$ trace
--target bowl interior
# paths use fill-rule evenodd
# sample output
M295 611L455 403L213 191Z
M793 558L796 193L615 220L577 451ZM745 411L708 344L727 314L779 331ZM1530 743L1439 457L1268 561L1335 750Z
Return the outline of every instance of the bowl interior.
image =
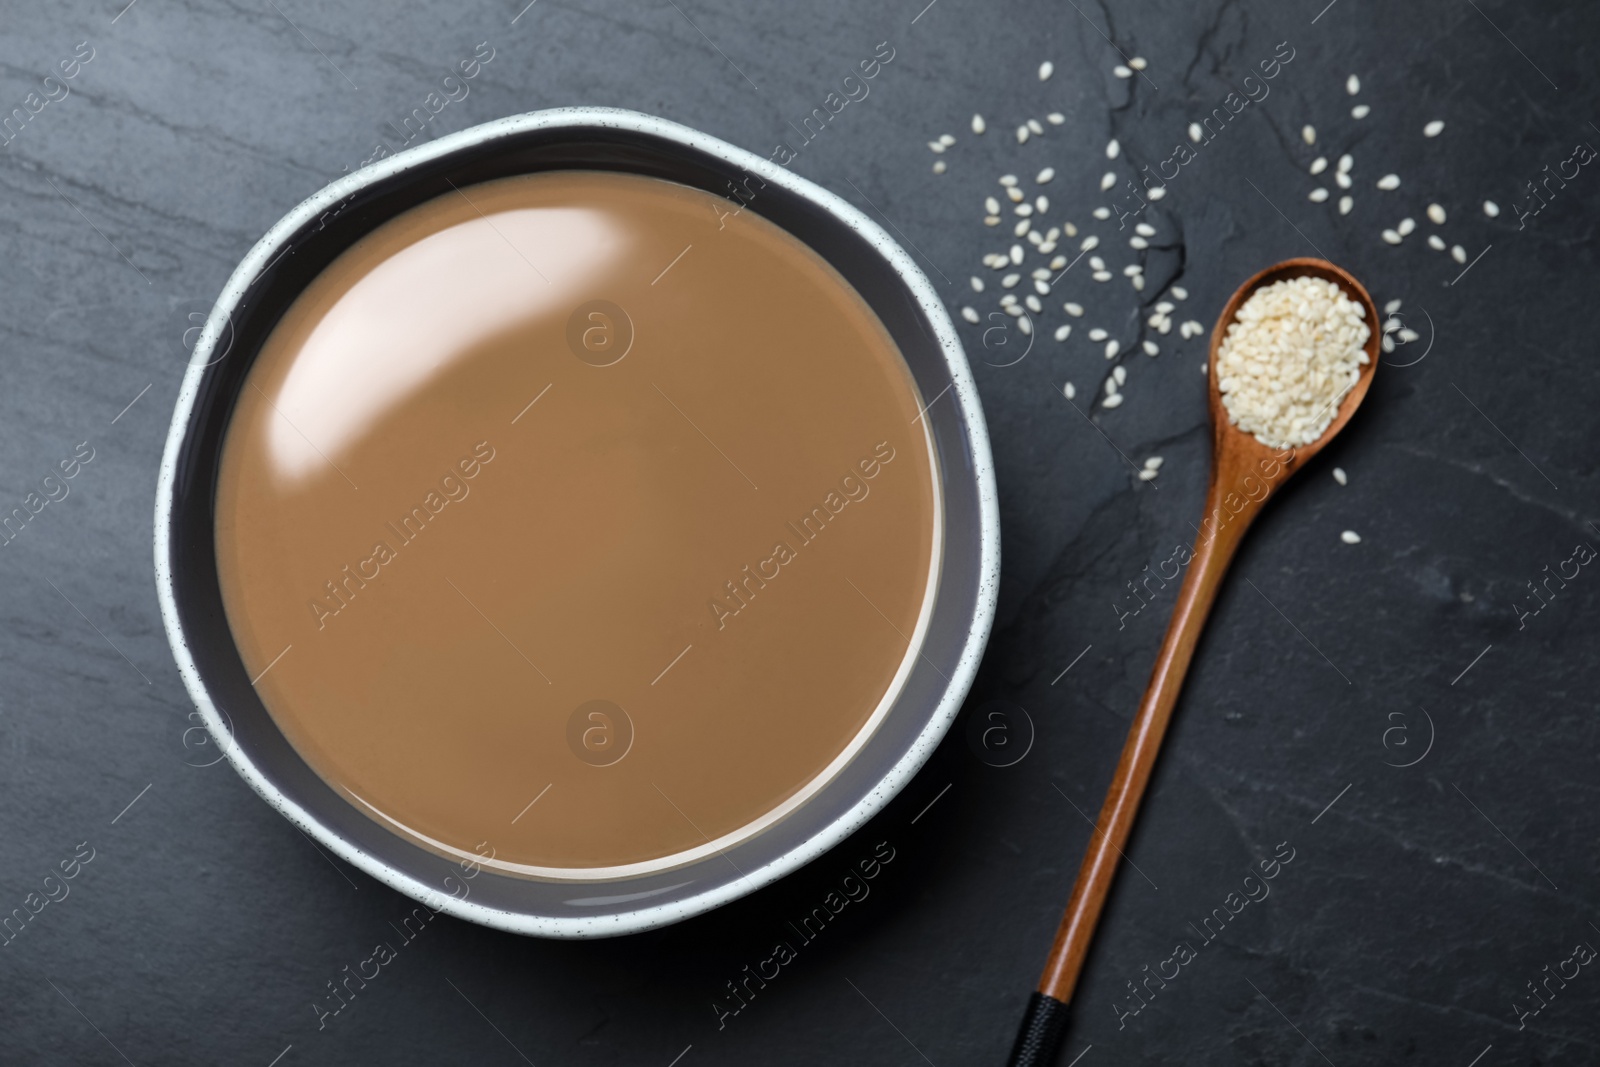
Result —
M600 936L674 921L751 890L831 845L870 816L928 755L960 702L988 630L997 560L987 439L954 334L925 281L883 233L827 194L738 151L671 124L607 119L620 113L588 112L541 123L510 120L458 134L392 161L337 201L308 202L259 254L265 265L218 304L227 326L191 370L192 404L180 403L169 451L165 565L174 650L192 663L190 690L201 689L231 732L231 756L255 788L310 833L361 867L413 896L439 895L472 905L445 909L502 928L559 936ZM233 641L223 608L215 554L213 518L221 448L234 404L259 347L306 284L351 244L398 214L455 188L519 174L572 168L621 171L666 179L714 193L761 215L804 241L843 275L875 311L900 349L923 397L942 487L944 545L932 615L921 653L898 702L856 758L817 795L785 819L720 855L622 882L532 881L483 869L468 881L458 864L395 835L361 813L320 778L289 744L255 693Z

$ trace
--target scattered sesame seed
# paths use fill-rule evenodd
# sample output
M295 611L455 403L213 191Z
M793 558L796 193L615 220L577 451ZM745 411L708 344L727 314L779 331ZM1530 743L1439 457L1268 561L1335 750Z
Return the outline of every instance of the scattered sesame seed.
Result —
M1445 124L1442 120L1433 120L1426 124L1423 131L1425 137L1432 138L1437 136L1443 131Z
M1308 198L1313 202L1323 202L1329 199L1330 193L1326 188L1321 187L1317 187L1308 194Z
M1128 264L1123 269L1123 275L1130 278L1143 274L1143 268L1138 264Z
M1026 125L1032 133L1038 135L1044 132L1041 124L1035 119L1028 119Z
M1126 368L1120 365L1113 368L1112 375L1118 386L1125 384L1127 376Z
M975 324L980 323L980 317L977 311L969 306L961 308L961 315L967 322Z
M1014 203L1020 203L1025 199L1025 195L1019 187L1013 185L1007 187L1006 192L1007 198Z
M1036 314L1042 313L1042 305L1037 296L1030 294L1025 298L1024 303L1030 311Z
M973 276L969 279L972 288L974 292L983 292L985 289L985 284L981 278Z
M1416 229L1416 223L1412 218L1408 217L1400 221L1397 227L1397 232L1403 237L1408 236Z
M932 168L932 172L935 174L941 174L945 173L947 169L946 161L940 160L933 163Z
M1110 359L1114 358L1120 351L1120 344L1118 340L1113 339L1106 342L1105 351L1105 358ZM1118 370L1122 370L1119 366Z
M1163 457L1159 456L1152 456L1146 458L1143 465L1146 469L1155 470L1160 469L1164 461Z
M1202 362L1199 369L1203 376L1206 376L1208 373L1208 363Z
M1436 233L1428 236L1427 242L1428 246L1436 251L1444 251L1447 247L1445 242Z
M1316 131L1314 126L1308 124L1303 127L1301 133L1305 144L1309 146L1316 144Z
M936 140L927 142L929 149L935 153L944 153L946 146L940 141Z
M1320 174L1327 168L1328 162L1326 158L1319 156L1310 166L1309 173L1314 176Z
M1103 402L1103 407L1108 408L1114 408L1120 406L1123 401L1123 396L1119 394L1107 396Z
M1198 143L1203 140L1204 135L1204 131L1200 124L1192 121L1188 128L1188 134L1192 142Z
M1114 377L1104 380L1104 391L1108 396L1117 395L1120 390L1119 384Z
M1017 325L1020 332L1025 336L1030 336L1032 333L1032 324L1030 320L1020 316Z
M1456 244L1451 249L1451 254L1453 259L1458 263L1467 263L1467 253L1463 246Z
M1105 261L1100 257L1092 255L1089 259L1090 268L1096 271L1102 271L1106 269Z
M1015 236L1022 236L1030 233L1032 223L1024 219L1016 224L1013 231ZM1029 235L1033 238L1032 243L1038 244L1041 239L1034 235Z
M1056 256L1049 262L1049 268L1053 271L1057 271L1062 269L1067 266L1068 262L1067 257L1063 256Z
M1403 328L1397 333L1401 343L1411 343L1420 339L1420 335L1416 331L1409 328Z
M1340 157L1337 167L1338 172L1343 173L1349 173L1353 168L1353 155L1346 153Z
M1342 189L1348 190L1352 187L1353 181L1349 173L1345 172L1340 172L1335 174L1335 183Z
M1060 342L1065 341L1070 335L1072 327L1069 324L1060 326L1055 330L1054 337L1055 341Z
M974 134L982 135L986 130L986 122L981 114L974 114L971 121L971 129Z
M1104 221L1110 218L1110 209L1106 207L1102 206L1093 210L1092 214L1096 219Z
M1352 545L1360 543L1362 539L1359 534L1352 530L1345 530L1340 534L1340 538L1343 543Z
M1158 474L1157 470L1150 468L1144 468L1138 472L1137 477L1142 481L1152 481Z
M1072 302L1063 303L1063 310L1068 314L1074 317L1082 317L1085 312L1083 307L1079 304Z
M1341 197L1338 203L1338 210L1341 215L1348 215L1353 208L1353 198L1347 195Z
M1050 278L1051 274L1050 270L1041 267L1033 270L1030 276L1036 280L1046 280Z
M1010 250L1009 256L1012 264L1020 264L1024 256L1024 249L1018 244L1014 244Z
M1100 184L1100 190L1105 191L1109 190L1115 185L1117 180L1115 172L1109 171L1103 175Z
M1500 213L1500 209L1494 201L1490 200L1485 200L1483 204L1483 211L1486 216L1492 218L1497 217Z
M1048 283L1037 279L1034 283L1035 292L1040 295L1049 295L1050 287ZM1041 308L1036 308L1035 311L1041 311Z
M1047 115L1046 120L1053 125L1062 125L1065 121L1065 116L1059 112L1053 112Z
M1149 242L1143 237L1136 234L1129 239L1129 246L1136 250L1144 250L1148 248Z
M1075 399L1076 394L1076 389L1072 382L1066 382L1063 387L1063 395L1069 400Z
M1384 229L1381 234L1382 239L1386 242L1392 245L1399 245L1403 239L1399 233L1393 229Z
M1142 347L1146 354L1151 357L1156 357L1159 353L1159 347L1154 341L1146 340L1142 342Z
M1015 136L1018 144L1025 144L1029 138L1030 132L1025 124L1016 128Z
M1133 70L1129 67L1120 64L1113 67L1113 73L1117 78L1122 79L1132 78Z
M1184 287L1174 285L1170 288L1169 292L1178 300L1187 300L1189 293Z
M1096 343L1102 342L1108 338L1109 334L1105 329L1096 327L1091 329L1088 334L1089 340Z
M1114 276L1108 271L1101 270L1094 272L1091 276L1093 280L1100 283L1109 282Z
M1391 191L1399 188L1401 181L1397 174L1391 173L1380 178L1376 185L1378 189L1386 191Z
M1430 220L1437 225L1441 225L1445 223L1447 217L1445 209L1440 205L1436 203L1428 205L1427 214Z
M1137 56L1132 58L1128 61L1128 65L1135 71L1141 71L1146 69L1147 65L1147 59Z
M1150 201L1158 201L1164 198L1166 194L1166 188L1163 186L1156 186L1148 189L1147 194Z
M998 180L999 184L1008 187L1014 186L1018 184L1018 178L1012 174L1004 174Z
M950 146L956 144L956 138L952 135L947 133L941 135L939 138L939 142L944 146Z
M1157 232L1155 228L1147 223L1141 222L1135 225L1135 230L1137 234L1146 238L1155 236Z
M1038 77L1040 81L1048 80L1052 75L1054 70L1053 63L1049 61L1044 61L1038 69Z
M1359 120L1366 118L1371 112L1370 105L1362 104L1352 108L1351 113L1352 118Z
M1113 160L1117 158L1120 154L1120 145L1118 139L1114 138L1108 142L1105 150L1106 158Z
M1346 90L1349 95L1353 96L1359 93L1361 84L1359 78L1356 74L1352 74L1347 78L1346 85Z
M1401 309L1402 303L1401 299L1393 299L1385 304L1385 315L1392 315Z
M1332 475L1334 479L1340 486L1344 486L1348 484L1348 479L1345 471L1339 467L1332 468Z
M1045 184L1051 181L1055 175L1055 170L1049 166L1039 171L1036 177L1036 184Z
M1048 211L1049 205L1049 201L1047 197L1040 195L1035 198L1034 205L1036 210L1042 213Z
M1080 244L1080 250L1086 252L1090 251L1098 247L1100 242L1098 236L1094 235L1089 235Z
M1014 287L1021 281L1021 275L1018 273L1009 273L1002 278L1001 283L1002 287L1009 289Z

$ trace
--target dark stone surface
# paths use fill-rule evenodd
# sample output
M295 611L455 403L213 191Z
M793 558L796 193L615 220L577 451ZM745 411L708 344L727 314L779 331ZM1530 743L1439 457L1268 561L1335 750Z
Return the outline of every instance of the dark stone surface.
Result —
M1587 965L1520 1027L1512 1002L1583 943L1596 944L1597 573L1585 566L1536 616L1527 584L1600 539L1593 356L1597 170L1587 165L1520 228L1512 204L1581 142L1595 143L1597 14L1590 5L1295 0L1291 3L1012 5L627 5L518 4L226 3L8 4L0 41L0 110L10 111L82 40L95 57L0 150L1 504L10 510L83 441L95 456L0 554L4 601L0 649L0 909L19 908L84 841L94 857L0 954L0 1063L393 1063L726 1064L1002 1063L1084 848L1095 811L1162 634L1171 590L1118 627L1125 586L1191 538L1207 471L1202 342L1163 337L1160 357L1126 356L1128 403L1087 423L1058 393L1072 379L1085 413L1110 365L1082 335L1098 322L1131 346L1143 317L1124 278L1099 286L1074 269L1047 302L1047 336L1069 298L1092 309L1065 345L1042 339L1020 363L964 326L991 426L1002 494L1005 584L995 636L969 706L1000 699L1026 708L1037 736L1025 759L1000 769L978 760L961 723L928 767L871 826L796 876L709 916L643 936L588 944L526 940L439 918L322 1031L311 1005L409 910L409 902L324 856L184 735L193 724L158 621L149 554L155 472L191 324L253 241L288 208L363 158L481 40L497 51L467 98L438 114L428 135L552 104L612 104L656 112L765 153L885 39L896 58L793 167L893 222L956 306L994 307L979 256L1012 240L979 220L998 173L1056 166L1050 214L1102 234L1112 270L1131 258L1114 221L1090 227L1108 137L1124 144L1118 172L1157 162L1284 40L1295 56L1150 208L1152 283L1179 275L1192 294L1175 315L1209 324L1234 285L1262 265L1319 251L1350 269L1422 335L1380 371L1365 411L1252 530L1212 619L1086 971L1063 1062L1135 1064L1590 1064L1600 1048L1600 972ZM721 1029L712 1003L881 841L895 851L883 875ZM1294 860L1209 944L1192 929L1283 841ZM1306 200L1315 153L1357 155L1353 214ZM1119 1030L1127 988L1186 939L1196 956ZM1468 272L1422 244L1431 199L1452 213L1443 233L1478 258ZM1108 38L1151 62L1144 78L1116 80ZM1019 148L1009 130L1059 108L1067 122ZM1137 483L1119 453L1167 460L1155 484ZM1355 123L1342 83L1354 70L1374 114ZM1377 238L1406 214L1421 226L1399 249ZM924 142L949 130L960 143L936 158ZM1389 170L1405 180L1394 194L1372 187ZM966 130L975 109L992 127L980 140Z

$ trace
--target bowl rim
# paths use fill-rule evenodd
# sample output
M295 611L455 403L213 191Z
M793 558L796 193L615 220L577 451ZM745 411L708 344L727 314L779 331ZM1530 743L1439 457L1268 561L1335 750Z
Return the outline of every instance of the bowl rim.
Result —
M998 499L989 438L974 379L950 314L922 269L883 228L840 196L758 155L681 124L632 110L600 107L564 107L509 116L454 133L379 160L325 186L286 213L246 254L224 285L196 343L177 396L159 470L154 513L154 570L162 621L183 684L215 742L244 781L278 813L349 864L430 909L507 932L555 938L583 938L645 931L703 913L762 888L824 854L877 814L922 767L948 731L969 692L994 622L1000 563ZM662 139L720 159L817 205L865 239L899 276L930 327L951 378L951 391L963 427L978 501L978 560L974 610L957 660L940 697L914 741L871 790L854 805L763 866L734 881L647 906L602 915L569 917L527 914L448 895L349 842L276 787L231 738L231 727L206 688L180 619L171 554L171 534L179 463L209 359L253 281L307 224L355 192L461 150L530 132L599 127Z

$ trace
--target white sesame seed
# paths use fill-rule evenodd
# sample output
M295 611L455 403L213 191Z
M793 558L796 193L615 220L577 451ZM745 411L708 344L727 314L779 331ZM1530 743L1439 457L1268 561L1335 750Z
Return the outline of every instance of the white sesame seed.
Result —
M1010 250L1009 256L1012 264L1020 264L1024 256L1024 250L1020 244L1014 244Z
M1032 324L1030 319L1019 317L1017 325L1020 332L1025 336L1030 336L1032 333Z
M1047 167L1038 172L1035 179L1037 184L1045 184L1051 181L1055 175L1054 168Z
M1106 342L1105 351L1105 358L1110 359L1114 358L1120 351L1120 344L1118 340L1113 339Z
M1049 61L1044 61L1038 69L1038 77L1041 82L1047 80L1052 76L1054 68L1053 63Z
M1403 343L1411 343L1420 339L1420 335L1416 331L1409 328L1402 328L1398 333L1399 340Z
M1124 276L1131 278L1142 274L1143 268L1138 264L1128 264L1123 269Z
M1444 251L1448 245L1436 234L1430 234L1427 240L1429 247L1436 251Z
M1392 335L1384 334L1381 339L1381 348L1384 353L1393 353L1395 349L1395 344Z
M1117 178L1115 172L1109 171L1103 175L1100 184L1100 190L1105 191L1110 189L1116 184Z
M1146 469L1155 470L1159 470L1164 462L1164 458L1160 456L1151 456L1146 458L1143 465Z
M983 280L975 275L969 278L970 284L974 292L983 292L985 289L985 284Z
M1156 186L1148 189L1147 194L1150 201L1158 201L1164 198L1167 191L1164 186Z
M1342 189L1349 190L1353 184L1352 178L1348 172L1339 172L1335 174L1335 183Z
M1148 240L1136 234L1129 239L1129 246L1136 250L1144 250L1148 248L1149 244Z
M1423 131L1425 137L1432 138L1437 136L1443 131L1445 124L1442 120L1433 120L1426 124Z
M1328 162L1326 157L1319 156L1310 166L1309 173L1314 176L1322 173L1328 167Z
M1188 291L1183 287L1174 285L1170 288L1169 292L1177 299L1181 301L1188 299Z
M1119 394L1107 396L1103 402L1103 407L1108 408L1114 408L1120 406L1123 401L1123 396Z
M1150 468L1144 468L1138 472L1137 477L1142 481L1152 481L1158 474L1157 470Z
M947 169L946 161L940 160L933 163L932 168L932 172L935 174L941 174L945 173Z
M1042 313L1042 305L1037 296L1030 294L1025 298L1024 303L1030 311L1036 314Z
M1349 173L1353 168L1353 155L1346 153L1341 156L1338 162L1337 169L1340 173Z
M1380 178L1376 185L1378 189L1386 191L1391 191L1399 188L1401 181L1397 174L1391 173Z
M1399 233L1393 229L1384 229L1381 234L1382 239L1386 242L1392 245L1399 245L1403 239Z
M1031 223L1025 219L1016 223L1013 231L1015 236L1031 235L1031 243L1037 244L1041 239L1036 235L1030 234L1031 227Z
M1029 118L1026 124L1029 130L1036 135L1044 133L1043 127L1038 120Z
M1010 273L1001 278L1001 284L1003 288L1009 289L1014 287L1021 281L1021 275L1018 273Z
M1070 400L1074 399L1076 395L1076 389L1072 382L1066 382L1063 387L1063 393L1066 398Z
M1370 105L1362 104L1352 108L1351 113L1352 118L1359 120L1366 118L1371 112Z
M1127 376L1126 367L1119 365L1114 368L1112 373L1114 379L1119 386L1125 384Z
M1334 479L1339 485L1344 486L1348 484L1348 479L1345 471L1339 467L1332 468L1332 475Z
M1467 263L1467 253L1463 246L1456 244L1451 249L1451 254L1453 259L1458 263Z
M950 146L956 144L956 138L952 135L947 133L941 135L939 138L939 142L945 146Z
M1170 314L1175 309L1175 305L1167 301L1160 301L1155 306L1155 311L1160 315Z
M1118 394L1120 390L1120 385L1113 376L1104 380L1104 392L1109 396L1113 396Z
M980 321L980 317L977 311L969 306L961 308L961 315L967 322L975 324Z
M1053 125L1062 125L1065 121L1065 115L1059 112L1052 112L1046 116L1046 120Z
M1392 315L1398 311L1402 305L1401 299L1393 299L1386 303L1384 309L1386 315Z
M1026 143L1030 135L1030 131L1026 125L1021 125L1016 128L1015 135L1018 144L1022 144Z
M1065 341L1070 335L1072 327L1069 325L1062 325L1055 330L1054 335L1054 339L1058 342Z
M1067 257L1063 256L1055 256L1049 263L1049 268L1053 271L1057 271L1062 269L1067 266L1068 262Z
M1400 221L1397 227L1397 231L1402 237L1410 235L1416 229L1416 223L1412 218L1408 217Z
M946 146L940 141L937 140L928 142L928 147L935 153L944 153Z
M1147 223L1141 222L1135 225L1135 230L1138 235L1148 238L1156 235L1156 229Z
M1008 187L1014 186L1018 184L1018 178L1012 174L1004 174L998 180L999 184Z
M1112 160L1116 159L1120 154L1120 143L1116 138L1112 138L1108 143L1105 149L1106 158Z
M1106 269L1106 265L1103 259L1098 256L1091 256L1089 259L1089 264L1092 270L1098 271L1102 271Z
M1354 530L1346 530L1341 533L1340 538L1343 543L1353 545L1361 542L1361 537Z
M1110 218L1110 209L1106 207L1102 206L1094 209L1092 216L1099 220L1106 220Z
M1098 247L1100 242L1098 236L1094 235L1088 235L1080 244L1080 250L1086 252L1090 251Z
M1082 317L1085 313L1084 309L1081 305L1074 302L1067 302L1063 304L1063 310L1068 314L1074 317Z
M1398 318L1391 317L1386 320L1382 327L1382 332L1387 333L1394 332L1400 328L1402 324Z
M1157 328L1159 333L1166 335L1171 332L1172 323L1170 319L1163 317Z
M1101 270L1094 272L1091 276L1094 281L1102 283L1112 281L1113 275L1108 271Z
M985 207L988 214L992 215L1000 213L1000 206L998 201L993 195L985 198Z
M1015 214L1022 217L1028 217L1032 215L1034 211L1033 207L1026 203L1019 203L1014 209Z
M1486 199L1483 203L1483 211L1486 216L1492 218L1497 217L1500 213L1500 209L1494 201Z
M1159 347L1154 341L1146 340L1142 342L1142 348L1148 356L1154 357L1159 354Z
M1102 342L1108 338L1109 334L1105 329L1096 327L1091 329L1088 334L1089 340L1096 343Z
M1131 78L1133 74L1132 68L1119 64L1113 68L1113 73L1117 78L1124 79Z
M1034 205L1036 210L1042 213L1048 211L1049 205L1049 201L1047 197L1040 195L1035 198Z
M1308 194L1308 198L1313 202L1323 202L1329 199L1330 193L1326 188L1321 187L1317 187Z
M1036 280L1034 283L1035 292L1040 295L1049 295L1050 291L1050 286L1046 281ZM1038 311L1043 309L1034 309Z
M1147 61L1144 57L1135 56L1128 61L1128 65L1135 71L1141 71L1147 68Z
M1008 199L1014 203L1020 203L1025 199L1025 195L1019 187L1013 185L1006 187L1006 195Z
M1352 74L1347 78L1346 85L1347 93L1352 96L1357 95L1360 90L1360 79L1356 74Z
M986 122L981 114L974 114L971 121L971 129L974 134L982 135L986 130Z
M1440 205L1436 203L1428 205L1427 214L1430 220L1437 225L1441 225L1445 223L1446 219L1446 210Z
M1341 215L1348 215L1353 207L1353 198L1347 195L1341 197L1338 203L1338 210Z
M1049 269L1041 267L1033 270L1029 276L1036 280L1046 280L1051 277L1051 273Z
M1301 132L1303 140L1308 146L1316 144L1316 131L1314 126L1308 124L1303 127Z
M1208 372L1208 363L1202 362L1199 369L1203 376L1206 376Z
M1192 122L1188 128L1188 134L1192 142L1199 143L1204 138L1204 131L1199 123Z

